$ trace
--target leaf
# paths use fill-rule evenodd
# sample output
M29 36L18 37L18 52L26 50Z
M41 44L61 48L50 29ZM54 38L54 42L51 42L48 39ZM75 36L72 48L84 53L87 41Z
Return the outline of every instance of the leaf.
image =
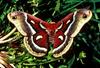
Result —
M100 9L96 9L96 13L100 13Z
M83 51L81 51L79 55L79 57L80 59L85 58L86 58L86 53Z
M19 0L12 0L12 3L15 3Z
M49 66L50 68L54 68L50 63Z
M57 68L68 68L67 65L61 65Z
M91 19L94 21L98 23L99 33L100 31L100 21L97 19Z
M56 2L56 6L54 11L52 15L53 17L55 13L60 11L60 0L57 0Z
M67 68L71 68L71 67L73 64L75 60L75 53L72 58L67 62L68 66Z
M93 58L96 62L100 63L100 59L94 56Z

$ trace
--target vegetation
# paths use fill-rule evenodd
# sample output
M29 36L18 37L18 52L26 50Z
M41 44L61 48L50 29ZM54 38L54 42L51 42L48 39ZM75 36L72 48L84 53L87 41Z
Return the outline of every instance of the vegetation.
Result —
M13 35L13 36L17 36L18 39L15 41L4 44L0 44L0 51L4 51L8 52L9 58L10 63L14 64L16 68L79 68L84 67L82 68L93 66L91 67L98 68L99 68L100 62L100 15L99 17L100 12L99 3L100 5L100 0L0 0L0 36L1 36L5 35L11 31L14 27L8 20L6 15L11 12L16 11L24 11L31 14L35 15L35 16L40 18L44 20L49 22L52 21L58 21L63 18L63 17L71 12L73 12L78 9L81 8L91 7L90 8L90 9L93 13L93 16L91 20L84 26L79 34L75 37L74 42L72 46L73 46L71 50L67 55L60 58L54 58L50 55L49 54L42 58L37 58L29 54L25 48L23 44L23 38L19 32L15 32Z

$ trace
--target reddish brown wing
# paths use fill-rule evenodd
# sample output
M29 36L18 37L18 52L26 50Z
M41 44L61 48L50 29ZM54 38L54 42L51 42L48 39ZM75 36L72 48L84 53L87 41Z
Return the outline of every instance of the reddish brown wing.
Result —
M53 47L54 45L53 53L54 58L55 57L59 57L66 53L70 48L73 41L73 38L70 38L70 36L68 36L66 32L67 32L68 28L73 20L73 13L71 13L68 15L57 23L57 24L61 23L63 25L59 28L58 26L58 29L54 36L54 44Z
M59 57L66 53L70 48L72 44L73 40L73 39L79 32L84 25L90 20L92 16L92 12L90 10L86 9L80 9L76 11L75 12L68 15L63 19L57 23L61 23L61 21L63 25L61 29L58 30L58 34L57 31L55 35L55 40L53 54L54 52L53 56L55 57ZM62 42L61 43L61 44L58 43Z
M71 13L69 14L59 21L56 23L62 23L63 25L63 27L59 30L65 31L71 23L73 20L73 13Z
M42 28L40 26L41 23L47 24L48 23L36 17L29 14L27 14L27 19L28 17L27 21L32 27L36 32L33 36L27 37L24 39L27 43L26 42L26 47L28 51L33 55L37 57L41 57L45 55L48 49L49 44L48 41L48 35L46 31ZM28 47L29 48L27 48L27 47Z

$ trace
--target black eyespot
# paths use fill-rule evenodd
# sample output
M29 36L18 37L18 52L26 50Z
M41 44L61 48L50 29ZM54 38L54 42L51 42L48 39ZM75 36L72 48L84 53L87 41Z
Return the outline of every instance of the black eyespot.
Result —
M87 18L87 15L85 14L83 14L83 18Z
M12 19L14 19L14 20L18 18L15 16L13 16Z

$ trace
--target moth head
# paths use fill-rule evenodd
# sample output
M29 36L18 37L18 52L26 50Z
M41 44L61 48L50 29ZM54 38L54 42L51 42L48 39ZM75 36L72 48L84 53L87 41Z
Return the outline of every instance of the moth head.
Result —
M80 23L86 23L90 20L92 16L92 12L90 10L86 9L78 9L80 10L76 11L76 17L75 15L76 21L78 21Z
M7 15L7 16L9 20L10 22L11 20L11 23L15 24L21 22L25 20L25 17L24 12L18 11L14 11L16 12L12 12Z

